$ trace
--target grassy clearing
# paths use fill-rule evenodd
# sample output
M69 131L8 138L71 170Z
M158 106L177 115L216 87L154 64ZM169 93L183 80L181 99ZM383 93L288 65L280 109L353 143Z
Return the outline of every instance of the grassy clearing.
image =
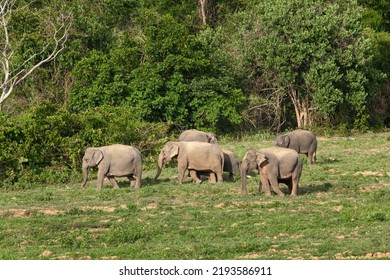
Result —
M120 182L122 189L112 190L107 181L101 193L96 190L95 182L89 182L86 190L81 190L78 184L44 186L26 190L0 192L0 259L390 259L390 133L383 133L344 138L320 138L316 165L309 166L305 163L300 185L300 197L267 197L257 192L258 178L254 176L248 180L249 197L240 196L240 179L215 186L206 182L199 185L188 182L180 186L176 184L177 169L174 165L164 169L158 183L153 181L156 170L145 170L142 190L137 191L128 188L125 181ZM238 140L221 139L221 144L224 148L235 151L241 159L248 148L261 148L273 145L273 135L260 135ZM281 190L288 191L284 185Z

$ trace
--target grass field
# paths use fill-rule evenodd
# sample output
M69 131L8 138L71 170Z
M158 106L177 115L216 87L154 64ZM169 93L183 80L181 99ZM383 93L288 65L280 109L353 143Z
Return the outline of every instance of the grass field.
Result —
M188 182L182 185L176 184L177 169L174 164L164 168L158 182L152 180L157 170L144 170L142 190L128 189L126 181L120 181L121 189L113 190L107 180L101 192L97 192L94 180L89 181L85 190L80 189L80 184L48 185L25 190L9 191L0 190L0 259L234 259L390 259L390 133L380 133L348 137L318 138L317 164L309 166L305 162L300 183L300 195L296 197L269 197L257 192L258 178L254 176L248 179L249 196L240 196L241 187L239 177L233 182L213 185L206 181L199 185ZM220 145L235 152L241 159L248 148L272 147L274 135L257 135L238 140L221 138ZM287 186L281 185L282 190L287 193Z

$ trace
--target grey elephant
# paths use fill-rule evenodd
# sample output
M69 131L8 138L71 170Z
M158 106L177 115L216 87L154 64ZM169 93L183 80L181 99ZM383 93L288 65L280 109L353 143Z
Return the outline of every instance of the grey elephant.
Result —
M276 147L270 147L258 151L251 149L247 151L242 161L241 168L242 192L243 195L247 195L246 179L246 175L249 170L257 169L259 173L260 184L259 185L259 193L261 190L261 186L263 187L266 195L270 197L271 193L270 185L273 191L280 196L286 195L279 189L279 183L283 183L287 185L292 196L298 195L299 181L302 170L302 161L297 152L291 149Z
M224 157L224 162L223 171L229 173L229 180L233 180L233 176L240 173L240 161L238 157L232 152L228 150L224 149L222 149ZM200 178L201 175L208 177L209 177L209 173L207 172L197 172L197 176Z
M93 167L98 167L98 171L97 186L98 190L101 190L105 176L109 179L114 188L119 188L119 187L114 177L127 177L133 186L137 189L141 188L142 168L142 157L140 152L137 148L130 146L118 144L108 146L87 148L83 157L82 167L83 175L82 187L84 188L87 182L88 176L88 170Z
M316 159L317 143L317 139L315 135L311 132L306 130L296 130L289 133L282 135L277 136L275 141L275 145L279 147L289 148L294 150L302 154L306 154L309 164L313 163Z
M175 158L177 158L178 166L178 183L182 185L185 172L188 168L191 178L198 183L202 182L197 175L197 171L202 172L210 172L210 181L214 183L217 181L219 182L223 182L223 177L222 177L224 161L224 156L222 150L218 145L202 142L182 142L168 141L163 147L160 153L158 161L158 169L154 180L157 180L161 173L163 165Z
M188 141L186 142L194 141L205 142L213 144L218 144L218 142L215 136L212 132L205 132L194 129L190 129L182 132L179 136L178 141L182 142L183 141Z
M223 171L225 172L229 172L229 176L230 180L232 180L234 175L239 174L240 172L240 161L238 157L232 152L228 150L224 149L222 149L224 156L224 164Z

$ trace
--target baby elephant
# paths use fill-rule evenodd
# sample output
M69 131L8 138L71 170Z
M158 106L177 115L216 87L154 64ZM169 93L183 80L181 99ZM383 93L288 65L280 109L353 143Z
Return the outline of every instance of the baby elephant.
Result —
M297 152L291 149L276 147L270 147L258 151L251 149L247 151L242 161L241 168L242 192L243 195L247 195L246 179L246 175L249 170L257 169L259 173L260 184L259 185L259 191L261 190L261 186L263 187L266 195L271 196L271 187L274 192L281 196L286 195L279 189L279 183L285 183L288 187L291 195L294 196L298 195L299 181L302 170L302 159L299 157Z
M240 161L236 155L232 152L228 150L222 149L224 156L224 164L223 171L228 172L229 172L229 179L232 180L234 175L239 174L240 172Z
M107 177L115 189L119 187L114 177L127 177L133 186L137 189L141 188L142 166L142 156L138 149L131 146L116 144L113 145L94 148L87 148L84 155L82 164L83 178L82 187L85 187L88 177L88 169L97 166L98 168L98 175L97 186L98 190L101 190L104 178Z
M312 132L305 130L295 130L295 131L282 135L277 136L275 141L275 145L279 147L289 148L294 150L299 153L304 154L308 157L308 162L309 164L313 163L313 154L314 156L314 161L316 160L317 142L316 136Z

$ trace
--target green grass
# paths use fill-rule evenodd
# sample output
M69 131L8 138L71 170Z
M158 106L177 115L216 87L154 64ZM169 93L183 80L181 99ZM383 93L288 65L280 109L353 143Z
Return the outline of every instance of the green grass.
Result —
M23 190L3 190L0 194L0 259L390 259L390 133L360 135L346 138L319 138L317 163L310 166L305 162L300 184L300 195L296 197L267 197L257 192L258 178L254 176L248 179L249 197L240 196L240 180L213 185L206 182L199 185L188 182L182 185L176 184L177 169L174 163L164 169L158 183L153 180L156 170L145 170L142 189L138 191L129 188L126 181L120 181L121 189L113 190L107 181L101 192L97 192L94 180L89 182L86 189L82 190L78 184L49 185ZM219 142L224 148L234 151L241 159L247 149L273 146L273 135L260 135L240 139L223 139ZM287 192L287 187L282 184L282 190Z

